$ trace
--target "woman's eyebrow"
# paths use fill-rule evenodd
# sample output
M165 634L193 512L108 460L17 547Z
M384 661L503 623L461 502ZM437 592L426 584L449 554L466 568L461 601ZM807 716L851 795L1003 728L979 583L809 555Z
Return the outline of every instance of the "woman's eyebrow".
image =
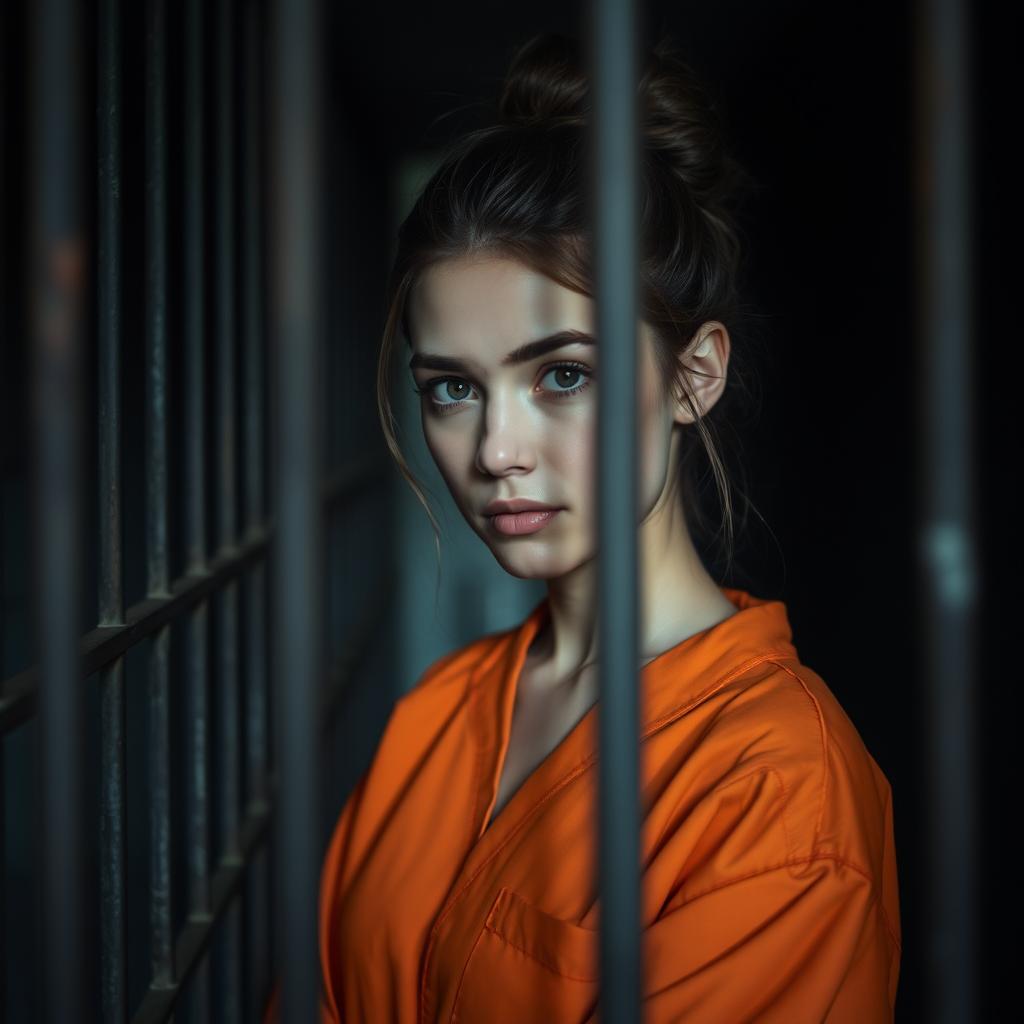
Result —
M551 335L526 343L512 351L500 361L503 366L521 364L535 359L553 350L572 344L596 345L596 341L593 336L586 332L577 330L563 330ZM409 365L410 370L418 368L448 371L466 371L471 368L465 361L457 358L421 353L415 353L410 360Z

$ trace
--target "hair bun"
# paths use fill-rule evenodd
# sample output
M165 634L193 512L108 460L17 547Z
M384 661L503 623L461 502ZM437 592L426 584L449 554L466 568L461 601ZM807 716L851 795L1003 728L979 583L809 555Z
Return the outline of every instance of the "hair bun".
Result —
M587 112L589 88L578 41L559 33L547 32L533 37L516 52L508 68L498 102L499 121L505 124L535 124L540 122L583 123Z
M675 42L665 36L648 55L640 86L644 107L643 138L649 151L663 154L675 173L683 180L699 202L713 203L727 196L736 184L740 169L726 151L722 124L712 97L690 65L682 57Z
M671 37L666 36L642 54L638 88L641 139L645 150L666 163L703 210L724 200L744 178L741 170L725 149L722 126L712 98ZM592 108L586 64L578 39L547 31L531 38L516 51L509 65L498 101L499 124L515 126L582 125L588 121Z

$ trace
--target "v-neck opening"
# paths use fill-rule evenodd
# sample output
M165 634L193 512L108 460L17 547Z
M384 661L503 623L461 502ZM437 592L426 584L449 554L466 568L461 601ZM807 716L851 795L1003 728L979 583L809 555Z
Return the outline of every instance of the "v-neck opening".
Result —
M550 619L550 601L545 597L534 608L518 629L510 667L506 669L500 698L501 715L499 736L504 738L503 748L498 752L496 772L488 777L488 785L494 787L490 809L486 814L482 828L477 837L477 843L490 833L495 824L519 798L534 776L544 768L584 725L599 704L599 696L590 704L568 731L524 777L499 810L494 811L511 744L516 700L530 647L542 628ZM655 656L638 669L638 680L642 680L642 674L684 644L707 632L713 626L697 632Z
M573 725L545 755L521 780L515 790L508 794L503 805L496 811L492 808L480 837L489 832L497 820L514 803L536 773L542 770L547 763L556 756L561 747L570 742L574 733L583 726L584 721L595 709L598 703L597 698L585 709ZM500 762L497 775L497 788L495 792L495 802L497 798L497 790L500 786L511 743L511 727L510 725L508 742L503 754L499 755Z
M670 709L698 698L722 671L752 655L788 657L795 652L783 602L758 598L738 588L719 587L738 612L695 632L657 655L638 669L637 682L644 703L640 716L641 732L645 721L654 720ZM494 690L479 681L475 698L477 709L477 796L488 805L475 839L477 844L491 833L496 823L506 818L510 808L519 803L534 778L584 729L599 705L599 695L566 734L524 778L495 815L494 810L510 746L516 699L530 646L550 617L549 597L545 596L511 635L502 655L498 699L494 699ZM669 684L683 658L697 659L685 672L691 689ZM493 662L482 670L482 677L496 670ZM494 764L494 743L502 744ZM708 643L711 635L717 638L715 643Z
M516 698L530 647L551 613L548 600L546 596L534 608L518 629L512 663L506 671L500 696L501 714L499 725L499 737L504 741L498 755L497 774L489 776L485 784L494 786L494 791L480 832L477 837L478 841L490 832L494 824L516 800L531 778L545 763L571 734L572 730L523 778L498 811L494 811L510 748Z

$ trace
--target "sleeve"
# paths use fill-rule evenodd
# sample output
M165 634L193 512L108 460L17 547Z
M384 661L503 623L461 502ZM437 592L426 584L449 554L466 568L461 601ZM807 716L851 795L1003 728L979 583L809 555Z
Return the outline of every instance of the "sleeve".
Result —
M644 927L642 996L645 1024L713 1024L754 1021L777 1024L875 1024L893 1021L900 946L883 902L885 878L839 850L860 849L869 864L881 861L866 854L879 842L887 843L871 795L858 792L841 773L830 774L825 804L814 758L797 761L794 754L785 772L765 767L722 782L688 809L662 839L660 856L679 867L659 911ZM821 820L828 822L829 845L817 844Z
M869 1024L893 1021L898 950L879 908L875 888L866 876L836 858L821 856L765 870L721 885L694 897L664 914L644 931L643 1002L645 1024L708 1024L725 1021L777 1022L781 1024Z

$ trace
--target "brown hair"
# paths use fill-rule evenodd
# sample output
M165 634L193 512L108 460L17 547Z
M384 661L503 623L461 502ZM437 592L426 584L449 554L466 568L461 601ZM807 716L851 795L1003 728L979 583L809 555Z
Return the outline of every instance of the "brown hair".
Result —
M689 404L701 444L684 444L677 473L685 519L700 540L709 532L701 506L698 458L703 451L713 473L722 509L729 569L732 565L735 534L731 482L717 439L717 422L728 419L738 394L748 399L753 393L746 376L747 350L736 343L754 318L739 298L740 236L729 207L753 180L726 151L714 103L667 37L645 55L639 86L641 119L639 172L642 318L652 326L667 398L671 388ZM426 267L447 258L484 252L513 258L572 290L590 296L587 126L591 96L577 40L546 32L529 40L515 52L500 92L497 124L466 134L451 145L401 225L387 291L387 315L378 364L378 406L387 444L401 471L430 517L440 561L439 526L399 447L389 395L389 381L396 336L401 331L411 346L406 302L416 280ZM731 333L729 385L706 416L693 400L689 371L677 362L703 322L721 321Z

